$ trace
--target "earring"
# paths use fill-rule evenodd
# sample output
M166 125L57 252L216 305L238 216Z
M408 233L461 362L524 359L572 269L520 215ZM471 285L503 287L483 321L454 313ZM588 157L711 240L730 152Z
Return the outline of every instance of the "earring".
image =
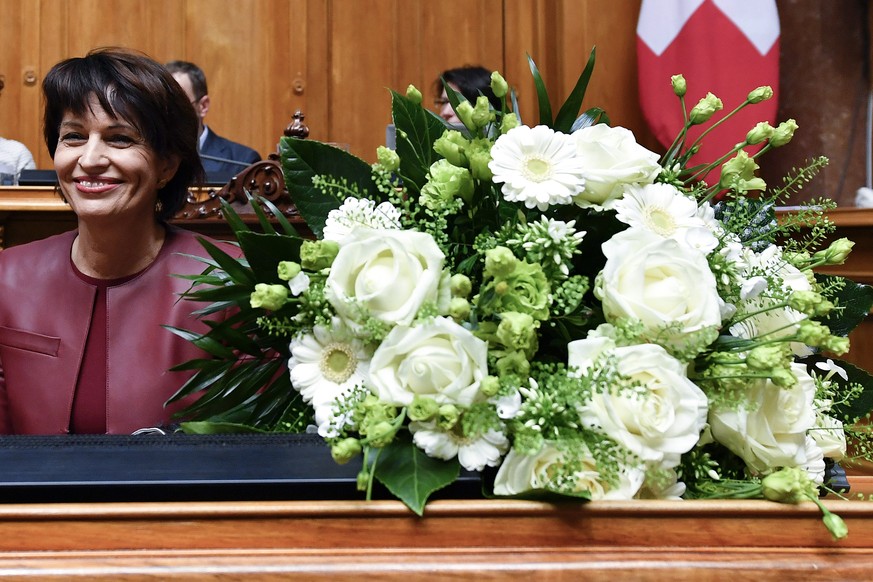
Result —
M161 213L163 209L163 205L161 200L158 200L155 205L155 211L156 215Z
M157 183L158 189L161 189L166 185L167 181L166 179L162 179Z

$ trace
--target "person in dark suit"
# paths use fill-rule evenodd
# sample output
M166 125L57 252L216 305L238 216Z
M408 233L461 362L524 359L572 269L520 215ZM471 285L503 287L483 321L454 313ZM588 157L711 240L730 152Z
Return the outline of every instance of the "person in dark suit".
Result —
M188 96L198 115L199 123L199 148L204 169L208 175L220 175L230 177L238 173L250 164L261 160L261 156L252 148L219 136L206 125L204 120L210 107L210 102L205 74L196 64L187 61L175 60L164 65L177 81Z

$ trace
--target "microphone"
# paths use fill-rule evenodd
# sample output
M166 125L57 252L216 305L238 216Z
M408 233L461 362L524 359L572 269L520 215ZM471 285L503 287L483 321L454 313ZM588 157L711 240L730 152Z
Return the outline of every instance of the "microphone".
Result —
M201 153L200 156L203 159L236 165L242 167L247 167L251 164L245 162L213 156L207 155Z

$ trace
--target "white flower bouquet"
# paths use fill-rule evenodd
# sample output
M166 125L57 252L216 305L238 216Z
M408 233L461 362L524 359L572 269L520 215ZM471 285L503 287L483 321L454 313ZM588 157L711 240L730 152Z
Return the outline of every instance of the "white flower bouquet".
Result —
M198 371L174 398L198 394L182 430L319 431L338 463L360 458L359 487L369 495L375 478L419 514L430 494L458 479L460 470L481 471L488 495L561 495L587 499L763 497L785 501L818 500L819 488L827 489L826 460L839 461L847 454L847 438L864 455L869 434L856 422L872 408L867 372L829 358L848 351L847 335L870 310L872 290L839 277L814 275L815 267L844 262L852 243L842 239L820 248L832 229L825 212L834 205L825 199L778 222L773 211L827 161L816 158L771 189L755 174L760 155L789 141L797 124L758 124L725 156L706 165L689 165L698 142L688 143L684 130L663 157L640 146L626 128L610 127L603 109L579 111L594 62L594 51L576 86L555 117L536 65L530 64L540 102L538 124L525 126L518 117L516 98L499 73L492 76L492 89L505 105L496 111L483 96L472 104L447 86L448 97L465 127L451 127L421 106L421 92L392 93L397 150L380 149L373 166L341 150L312 140L282 139L280 150L287 187L315 239L304 239L276 212L280 233L256 203L264 232L252 232L227 208L245 257L236 260L208 244L209 268L195 279L189 298L213 303L204 313L234 307L235 315L202 336L178 330L215 356L179 366ZM710 94L688 111L683 78L671 79L685 124L715 123L722 102ZM773 95L764 87L753 90L738 111ZM834 535L843 535L838 519L822 506ZM704 181L718 169L717 184Z

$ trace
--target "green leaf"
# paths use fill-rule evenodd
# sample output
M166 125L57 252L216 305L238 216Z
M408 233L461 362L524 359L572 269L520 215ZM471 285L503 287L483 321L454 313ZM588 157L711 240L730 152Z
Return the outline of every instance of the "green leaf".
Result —
M433 149L433 143L447 130L443 120L399 93L392 91L392 115L396 133L396 151L401 160L398 171L406 186L415 192L419 192L427 180L427 170L439 157Z
M873 376L867 371L847 362L834 358L830 358L834 363L845 370L848 380L844 381L838 374L834 374L830 380L842 387L847 383L860 384L863 388L863 392L849 402L839 402L834 405L832 415L848 423L853 423L857 419L864 418L869 412L873 411ZM828 358L816 355L800 360L812 371L820 376L827 372L813 367L815 362L824 361ZM841 392L845 392L844 388Z
M363 160L341 149L313 140L284 137L279 141L279 152L286 184L292 199L305 222L316 237L321 238L325 222L329 212L339 207L343 201L339 197L327 195L313 185L312 178L317 175L343 176L347 181L349 186L356 185L361 196L378 200L382 197L372 180L371 167Z
M219 434L241 434L264 433L266 431L242 424L226 422L192 421L179 424L181 431L186 434L210 435Z
M203 237L198 237L198 240L207 252L215 261L221 269L225 271L233 280L237 282L254 286L255 280L250 270L244 266L236 259L232 257ZM245 233L238 233L241 235Z
M604 109L597 107L592 107L587 110L574 121L570 129L570 134L580 129L600 123L610 124L609 118Z
M560 109L555 120L553 129L565 133L570 133L575 120L580 109L594 68L596 47L592 47L586 66L578 79L574 88Z
M553 122L551 105L549 99L547 89L538 69L531 56L528 53L527 57L537 93L539 112L539 124L552 127Z
M834 276L816 275L816 279L821 283L826 285L829 281L836 279L843 279L844 285L831 299L843 310L835 310L821 322L830 329L832 334L840 336L846 336L859 325L868 316L873 305L873 287L857 283L851 280Z
M220 201L222 208L221 212L224 219L229 225L235 234L239 234L241 232L249 231L249 228L239 216L233 208L231 204L221 197Z
M259 282L268 283L282 283L278 276L277 267L281 261L300 261L300 249L303 239L296 236L277 234L267 234L251 232L239 233L239 241L244 252L249 259L251 269Z
M265 198L262 198L258 200L265 205L270 211L275 219L282 228L285 234L291 236L299 236L297 229L289 222L280 209L271 202Z
M423 514L425 504L432 493L451 484L459 478L460 466L457 460L445 461L429 457L420 449L413 444L410 438L398 436L394 441L382 450L375 467L375 477L394 495L419 516Z

